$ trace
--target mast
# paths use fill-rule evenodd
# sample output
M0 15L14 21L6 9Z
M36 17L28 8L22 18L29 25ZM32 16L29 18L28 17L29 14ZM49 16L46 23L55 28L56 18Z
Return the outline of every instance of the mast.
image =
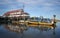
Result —
M24 6L24 2L22 6L22 10L24 13L25 4Z
M24 11L25 6L23 2L22 11L23 13ZM24 17L24 25L25 23L25 15Z

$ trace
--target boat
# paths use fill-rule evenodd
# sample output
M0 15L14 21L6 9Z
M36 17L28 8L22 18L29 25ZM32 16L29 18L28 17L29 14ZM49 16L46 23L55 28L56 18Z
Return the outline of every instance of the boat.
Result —
M36 21L33 20L27 23L30 25L53 25L54 23L54 21L48 20L39 21L35 20Z
M30 22L27 24L36 25L53 25L55 23L47 23L43 22L45 23L41 22Z

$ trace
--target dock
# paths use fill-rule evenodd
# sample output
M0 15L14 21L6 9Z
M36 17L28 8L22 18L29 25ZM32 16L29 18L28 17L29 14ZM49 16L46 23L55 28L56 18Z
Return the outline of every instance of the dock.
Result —
M41 22L37 22L25 21L26 22L22 21L23 22L18 21L14 21L11 23L16 24L20 24L29 26L33 26L44 25L52 26L54 23L55 22L51 23Z

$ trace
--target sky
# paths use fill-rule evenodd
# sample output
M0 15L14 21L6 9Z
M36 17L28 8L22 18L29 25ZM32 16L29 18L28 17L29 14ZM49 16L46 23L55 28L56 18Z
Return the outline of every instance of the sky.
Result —
M53 18L53 15L56 15L56 18L59 19L60 19L60 0L0 0L0 15L2 15L7 12L12 10L16 10L21 9L23 8L23 4L24 6L24 11L30 14L30 16L34 16L38 17L42 16L46 18Z

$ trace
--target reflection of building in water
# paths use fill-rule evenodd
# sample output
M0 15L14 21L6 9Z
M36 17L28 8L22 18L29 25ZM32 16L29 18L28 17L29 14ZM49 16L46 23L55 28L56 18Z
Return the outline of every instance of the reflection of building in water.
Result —
M48 27L47 27L40 27L39 30L43 31L47 31L52 29Z
M26 26L16 25L5 25L5 28L9 30L15 32L17 32L24 33L22 32L28 29ZM34 27L37 29L41 31L46 31L53 30L53 34L55 34L55 28L53 24L52 26L46 25L41 25L38 27Z
M28 30L26 29L28 28L17 25L5 25L5 28L11 31L15 32L19 32L23 33L24 30Z
M55 25L50 26L48 25L40 25L38 29L42 31L46 31L53 30L55 29Z

